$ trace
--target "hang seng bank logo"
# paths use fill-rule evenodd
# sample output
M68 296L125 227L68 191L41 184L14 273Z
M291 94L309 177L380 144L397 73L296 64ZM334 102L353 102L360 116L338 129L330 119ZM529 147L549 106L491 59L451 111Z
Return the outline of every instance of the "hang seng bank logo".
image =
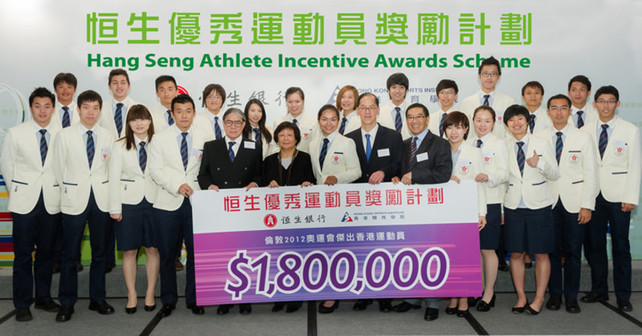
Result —
M353 222L353 220L349 214L350 213L346 212L343 217L341 221L342 222Z
M269 214L265 216L263 220L265 226L269 228L271 228L277 225L277 217L273 214Z

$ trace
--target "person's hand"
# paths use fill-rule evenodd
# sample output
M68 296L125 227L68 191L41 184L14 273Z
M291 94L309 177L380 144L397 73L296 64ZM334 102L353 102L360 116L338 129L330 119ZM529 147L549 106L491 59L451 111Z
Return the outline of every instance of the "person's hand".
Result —
M479 216L478 223L478 227L479 231L480 231L485 227L487 223L486 218L485 216Z
M212 190L219 191L219 190L218 186L211 184L208 188L208 190Z
M186 183L185 183L181 185L178 190L178 193L186 198L190 197L193 193L193 189Z
M453 175L451 175L450 180L454 181L459 184L461 181L457 176Z
M407 172L409 173L404 174L401 179L401 182L406 185L411 185L412 183L412 172Z
M333 185L337 184L338 179L334 176L328 176L323 184L328 185Z
M489 176L483 173L479 173L475 178L475 182L481 183L482 182L488 182L489 180Z
M396 176L392 178L391 181L393 184L397 184L401 182L400 178Z
M306 181L301 184L302 187L306 187L313 186L314 184L310 182Z
M269 188L274 188L279 187L279 184L274 180L272 180L268 185Z
M535 168L537 165L539 161L539 158L535 150L533 152L533 156L527 159L526 160L529 166Z
M122 214L110 214L110 216L112 219L118 221L116 222L120 222L122 219Z
M370 177L368 181L368 183L373 184L378 184L382 182L385 177L385 173L383 171L379 170L370 175Z
M630 212L635 208L635 204L628 203L622 202L621 210L624 212Z
M245 188L246 191L250 190L252 188L258 187L258 184L255 182L250 182Z
M505 223L505 217L503 212L501 215L501 225L504 225Z
M585 208L581 208L578 214L578 224L586 224L591 219L592 215L591 210Z

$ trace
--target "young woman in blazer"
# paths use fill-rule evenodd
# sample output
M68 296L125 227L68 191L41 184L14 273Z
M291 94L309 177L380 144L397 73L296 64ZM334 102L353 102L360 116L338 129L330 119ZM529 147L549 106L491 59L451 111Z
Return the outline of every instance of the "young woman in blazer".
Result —
M265 108L262 102L258 99L250 99L245 106L244 112L247 122L243 130L243 137L253 140L261 149L264 160L269 155L278 151L278 148L275 143L269 128L265 126L266 118Z

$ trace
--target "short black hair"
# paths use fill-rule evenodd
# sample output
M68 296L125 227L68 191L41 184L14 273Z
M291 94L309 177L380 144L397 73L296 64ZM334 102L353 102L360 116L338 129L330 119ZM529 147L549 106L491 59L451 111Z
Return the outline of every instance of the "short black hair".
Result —
M36 97L48 98L52 101L52 106L55 106L55 97L53 93L47 89L43 87L38 87L30 94L29 99L29 106L33 106L33 102Z
M587 87L587 90L590 91L592 86L590 81L586 76L582 75L577 75L572 78L571 79L568 84L568 89L570 92L571 87L574 82L579 82Z
M443 79L437 84L436 89L437 96L441 90L452 88L456 92L454 93L458 93L458 87L455 81L453 80L447 79Z
M357 108L359 106L361 101L364 97L369 96L373 97L375 100L376 106L379 107L379 100L377 96L372 93L366 92L368 93L362 93L358 98L356 104Z
M206 107L205 102L207 98L206 97L214 91L220 95L221 97L222 103L221 101L221 106L222 108L224 104L226 99L226 92L222 85L218 84L209 84L204 88L202 96L202 107Z
M394 73L388 77L386 84L386 88L390 91L391 86L396 85L394 84L404 86L407 91L409 87L409 80L407 76L405 74L401 73Z
M71 73L62 73L57 74L55 77L53 82L54 88L61 82L65 82L71 85L76 89L77 87L77 80L75 76Z
M87 90L78 95L77 102L78 107L83 106L81 105L85 102L90 102L97 101L99 104L99 106L102 110L102 101L103 103L101 96L95 91L91 90Z
M521 105L515 104L510 106L505 110L504 114L503 121L505 125L508 125L508 121L512 118L518 115L523 115L526 120L529 120L530 116L530 113L526 107Z
M163 82L165 82L169 81L174 83L174 84L177 89L177 84L175 79L173 76L165 75L160 75L155 81L155 88L157 92L159 87Z
M329 110L331 110L335 112L338 119L340 119L340 114L339 110L333 105L331 104L327 104L323 106L319 110L317 118L319 121L324 111Z
M488 58L484 59L481 63L479 68L478 69L478 74L481 75L482 69L485 66L495 65L497 67L498 71L498 75L502 76L501 75L501 68L500 64L498 60L492 56L491 56Z
M174 110L174 106L177 102L178 103L182 104L191 103L194 110L195 110L195 105L193 100L189 95L185 94L181 94L179 95L178 95L172 100L171 105L172 113Z
M549 98L547 102L547 109L550 109L550 105L552 100L557 99L564 99L566 100L569 107L570 108L572 104L572 103L569 97L563 94L558 94Z
M421 108L423 111L425 117L429 117L429 112L428 108L424 105L420 103L414 103L407 107L405 114L407 117L409 109L417 108Z
M611 85L606 85L608 86L603 86L599 88L596 92L594 96L594 101L597 101L599 96L605 94L610 94L616 97L616 101L619 101L619 92L615 87Z
M291 95L295 93L299 93L302 100L305 101L305 98L303 90L299 87L291 87L287 89L285 93L286 100Z
M127 81L128 84L130 84L130 80L127 71L123 69L114 69L110 71L108 79L108 85L111 84L111 81L114 76L117 76L121 75L125 77Z
M274 139L277 144L278 144L278 137L279 133L286 129L289 129L293 131L295 136L296 144L297 145L299 144L301 140L301 136L299 128L293 123L288 121L284 121L278 125L274 132Z
M522 96L524 96L525 90L530 87L533 88L539 88L541 92L543 96L544 94L544 90L543 86L540 82L536 81L529 81L522 87L521 92Z
M464 140L466 140L470 131L470 123L467 115L459 111L452 111L446 115L443 121L443 125L444 133L447 128L452 125L456 126L460 126L467 129L464 135Z

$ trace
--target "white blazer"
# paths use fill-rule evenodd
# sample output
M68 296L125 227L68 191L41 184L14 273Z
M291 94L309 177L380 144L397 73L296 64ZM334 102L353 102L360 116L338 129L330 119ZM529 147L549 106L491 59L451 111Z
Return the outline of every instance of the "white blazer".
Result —
M598 118L598 113L595 107L591 104L587 102L585 106L581 109L584 113L582 115L585 126L591 123L597 122ZM574 106L571 106L572 113L569 117L568 122L570 124L574 126L572 127L577 127L576 123L573 120L573 114L580 110Z
M51 121L52 125L56 125L62 129L62 106L60 102L56 100L56 109L52 116ZM76 103L72 101L68 106L70 111L71 125L72 125L80 121L78 107Z
M330 144L324 162L323 167L320 166L319 159L320 150L323 137L314 138L310 144L310 154L313 168L317 184L322 185L328 176L335 176L337 179L337 184L351 183L361 177L361 171L359 159L357 155L356 148L353 140L342 135L335 131L334 139Z
M532 209L538 209L550 206L555 202L552 187L550 182L559 179L559 173L555 158L555 153L549 141L533 135L527 134L524 138L528 137L528 148L524 149L525 159L533 156L533 151L536 151L540 160L536 168L530 167L526 161L524 164L524 172L522 177L517 163L515 147L516 140L511 135L505 140L508 153L508 165L509 175L507 192L505 198L504 207L515 210L520 204L522 197L527 208Z
M279 151L280 149L275 140L273 136L272 142L267 143L264 139L262 134L262 158L264 159L268 156ZM256 141L254 131L250 131L250 136L249 138L254 141ZM266 126L267 130L273 135L273 133L271 129L270 128Z
M461 180L474 180L477 175L482 172L482 160L481 153L479 149L464 141L459 147L460 154L457 159L457 162L453 162L453 175L457 177ZM482 183L477 183L478 203L478 214L481 216L485 216L487 212L487 203L484 190Z
M547 108L541 107L535 112L536 117L535 124L535 128L531 134L535 134L541 131L546 130L552 127L553 126L552 121L549 116L547 112ZM528 129L530 133L530 126L528 126Z
M488 176L489 181L481 184L485 190L486 200L487 204L503 204L506 192L508 177L508 154L506 144L504 140L489 132L482 140L482 146L480 152L482 160L482 172ZM468 139L471 145L476 146L477 137L473 137Z
M346 124L346 126L343 135L346 135L351 132L361 127L361 120L358 114L358 111L354 110L351 114L353 114ZM343 111L344 110L340 111L339 125L340 127L343 117Z
M128 96L123 102L126 106L127 111L123 111L123 126L120 133L118 133L114 119L114 112L112 107L114 103L114 99L112 98L106 99L103 101L100 119L99 120L99 125L104 128L111 132L114 139L118 139L124 136L125 132L126 124L126 116L129 109L134 105L140 104Z
M302 151L309 152L309 146L312 139L316 138L320 132L317 120L314 116L303 112L296 118L298 126L300 131L301 139L300 143L297 145L297 149ZM285 115L276 120L273 126L273 130L277 128L279 124L285 121L292 122L293 118L291 114L287 113Z
M389 102L380 108L380 112L377 120L380 125L391 129L396 131L395 125L395 121L392 116L392 112L395 108L395 107L390 100ZM406 120L406 110L409 105L404 100L404 103L398 107L400 107L400 111L402 118L402 126L401 135L403 140L411 137Z
M152 120L154 125L154 129L155 133L159 133L163 130L169 127L167 120L165 107L161 105L158 105L151 109L150 108L150 112L152 116Z
M8 211L20 214L27 214L34 209L42 190L45 208L49 214L55 214L60 212L60 188L53 171L52 158L55 154L52 145L61 127L54 122L50 123L49 131L50 137L48 144L48 153L43 167L40 154L40 144L37 133L42 128L31 120L11 128L4 136L0 166L9 194Z
M638 205L639 199L641 176L641 169L640 129L635 125L616 116L612 134L608 142L603 158L599 158L599 150L595 150L598 163L600 190L605 199L610 202L623 202ZM590 124L586 124L581 130L589 133L592 138L596 149L598 148L597 129L597 121Z
M441 109L435 112L430 113L428 128L430 132L436 135L440 134L439 130L440 128L441 117L443 113L447 114L453 111L457 111L454 107L445 112ZM444 128L444 134L443 132L442 138L447 139L446 134ZM471 127L470 128L472 133L472 131L473 127ZM472 122L469 124L472 126Z
M80 122L60 131L54 143L54 152L53 162L54 174L61 185L61 210L64 214L77 215L81 213L86 209L91 191L93 192L97 205L101 211L107 212L109 208L108 191L108 164L114 139L112 133L106 129L97 125L93 128L97 138L94 144L95 152L91 168L88 163L86 148L86 142L83 138L84 128Z
M595 200L599 192L599 185L597 171L596 149L588 134L576 128L569 124L566 133L561 156L558 166L560 178L552 183L555 201L554 206L557 204L558 199L561 199L562 203L567 211L571 213L579 213L581 208L594 210ZM556 135L557 129L550 127L537 133L541 138L548 139L554 149L557 142L552 140Z
M200 190L197 178L201 162L204 142L210 140L202 132L199 128L192 127L190 131L192 135L192 146L189 155L187 169L184 168L177 137L180 132L175 124L165 130L154 136L149 148L147 168L150 172L153 179L159 186L154 204L154 208L169 211L175 211L180 207L185 197L178 193L179 187L186 182L194 191Z
M113 214L122 213L122 204L135 205L141 203L144 197L149 203L154 203L158 187L151 177L150 169L146 168L143 174L139 164L138 148L134 145L132 149L127 150L125 138L115 142L112 148L112 154L109 165L109 212ZM146 150L149 162L149 144L146 144Z
M504 112L507 108L516 103L512 97L496 91L493 94L493 102L491 106L496 113L496 119L495 126L493 129L493 133L500 138L511 137L510 133L507 131L503 121ZM474 110L481 105L480 98L485 94L480 89L479 91L463 100L461 104L461 109L468 117L470 121L472 121Z

